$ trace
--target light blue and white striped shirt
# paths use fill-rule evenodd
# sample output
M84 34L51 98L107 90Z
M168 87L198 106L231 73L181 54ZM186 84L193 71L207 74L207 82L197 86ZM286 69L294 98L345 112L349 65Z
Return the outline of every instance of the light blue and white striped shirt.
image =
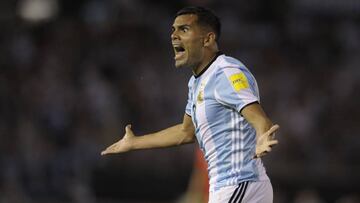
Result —
M223 54L218 54L215 58L203 72L197 76L192 76L188 84L189 89L186 113L191 116L195 127L196 138L208 164L208 172L210 180L210 191L215 191L225 186L236 185L244 181L252 181L267 180L268 178L262 163L260 159L254 159L256 142L256 130L241 116L240 112L245 106L260 101L258 87L255 79L248 69L239 61Z

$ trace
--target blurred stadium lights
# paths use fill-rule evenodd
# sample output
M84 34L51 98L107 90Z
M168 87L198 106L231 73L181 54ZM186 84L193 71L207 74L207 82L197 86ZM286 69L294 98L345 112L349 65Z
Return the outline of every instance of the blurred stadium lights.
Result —
M17 13L25 20L32 23L36 23L45 22L50 20L56 16L58 12L58 1L56 0L20 0L17 6Z

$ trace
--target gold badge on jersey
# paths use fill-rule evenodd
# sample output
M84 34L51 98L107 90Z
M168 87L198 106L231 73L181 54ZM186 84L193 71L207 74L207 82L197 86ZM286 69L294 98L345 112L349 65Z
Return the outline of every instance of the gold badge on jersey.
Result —
M201 104L204 100L204 92L205 84L203 83L201 83L199 89L197 97L197 104Z
M239 91L243 89L245 89L249 87L248 81L244 73L240 72L242 73L237 73L230 76L229 78L233 87L236 90L234 91Z

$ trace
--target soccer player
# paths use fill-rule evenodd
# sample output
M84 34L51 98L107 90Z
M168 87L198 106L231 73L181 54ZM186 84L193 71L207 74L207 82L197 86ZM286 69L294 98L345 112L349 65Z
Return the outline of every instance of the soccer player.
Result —
M260 157L271 151L271 147L279 143L274 137L274 133L280 127L273 124L264 112L260 104L258 87L255 78L245 66L237 59L227 56L219 51L218 45L221 25L218 17L210 10L200 7L185 7L178 12L172 26L171 40L175 54L174 58L176 68L192 68L193 74L188 83L189 90L187 103L182 123L157 132L141 136L135 136L129 124L125 128L125 134L123 138L103 151L102 155L114 153L121 153L133 150L167 147L194 142L196 138L207 162L210 188L209 189L209 203L224 203L247 202L268 203L272 202L273 196L272 186L266 173Z

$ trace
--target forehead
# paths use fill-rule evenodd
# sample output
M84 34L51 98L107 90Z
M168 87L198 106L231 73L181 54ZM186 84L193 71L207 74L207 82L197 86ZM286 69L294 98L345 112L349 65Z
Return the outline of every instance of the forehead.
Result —
M196 22L198 17L194 14L184 14L186 15L181 15L176 17L173 24L174 27L184 25L192 25L196 24Z

